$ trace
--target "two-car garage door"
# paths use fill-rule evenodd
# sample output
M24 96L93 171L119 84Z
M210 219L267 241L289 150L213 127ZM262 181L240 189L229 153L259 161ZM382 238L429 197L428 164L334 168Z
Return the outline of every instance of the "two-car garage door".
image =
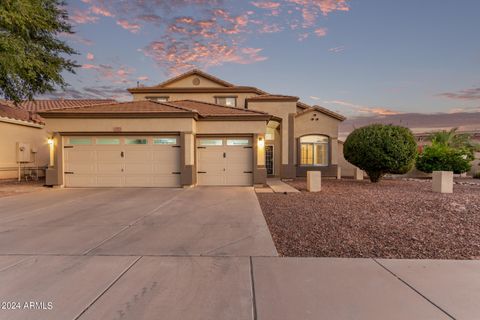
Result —
M65 186L70 187L180 187L180 149L177 136L142 137L128 136L121 137L91 136L87 137L65 137L64 146Z

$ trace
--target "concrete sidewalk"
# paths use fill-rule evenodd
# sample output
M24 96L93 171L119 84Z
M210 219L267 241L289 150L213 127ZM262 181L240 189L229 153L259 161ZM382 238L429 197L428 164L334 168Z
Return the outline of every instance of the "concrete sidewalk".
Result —
M300 191L294 188L286 183L282 181L278 178L268 178L267 181L267 185L276 193L299 193Z
M480 261L388 260L324 258L229 257L164 257L132 256L46 256L0 256L0 300L20 302L43 302L47 308L33 309L0 310L0 319L60 319L193 319L297 320L328 319L477 319L480 312ZM50 301L53 308L47 309Z

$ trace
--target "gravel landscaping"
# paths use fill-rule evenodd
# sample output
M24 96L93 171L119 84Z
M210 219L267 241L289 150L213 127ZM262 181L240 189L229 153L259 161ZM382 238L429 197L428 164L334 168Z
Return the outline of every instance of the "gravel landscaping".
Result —
M45 180L42 179L38 181L21 181L9 179L4 180L0 180L0 198L20 194L27 193L35 191L45 190L46 189L43 185Z
M318 193L307 193L305 180L298 180L289 183L303 192L288 194L257 194L267 222L278 251L282 256L410 258L453 259L480 259L480 185L463 185L455 184L453 194L440 194L431 192L431 181L382 180L378 185L367 181L341 180L326 180L322 181L322 191Z

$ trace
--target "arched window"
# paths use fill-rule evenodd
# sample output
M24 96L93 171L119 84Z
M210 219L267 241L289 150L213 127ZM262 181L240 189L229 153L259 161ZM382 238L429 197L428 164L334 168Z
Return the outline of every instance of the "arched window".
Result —
M300 158L300 165L321 166L328 166L328 161L329 139L327 136L319 135L308 135L300 138L300 145L301 151Z

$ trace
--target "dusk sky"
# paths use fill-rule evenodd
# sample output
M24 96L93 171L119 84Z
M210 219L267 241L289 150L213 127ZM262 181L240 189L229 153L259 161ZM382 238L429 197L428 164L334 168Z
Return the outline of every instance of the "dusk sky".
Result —
M68 98L95 97L113 97L117 99L130 99L126 88L135 86L138 80L145 85L154 85L172 76L196 67L235 84L254 86L269 92L299 96L305 103L321 105L349 116L419 112L423 113L480 111L480 42L477 34L480 29L480 0L280 0L276 1L180 0L169 1L157 0L69 0L68 9L76 34L63 37L80 53L75 58L82 67L73 75L65 75L72 88L56 96Z

